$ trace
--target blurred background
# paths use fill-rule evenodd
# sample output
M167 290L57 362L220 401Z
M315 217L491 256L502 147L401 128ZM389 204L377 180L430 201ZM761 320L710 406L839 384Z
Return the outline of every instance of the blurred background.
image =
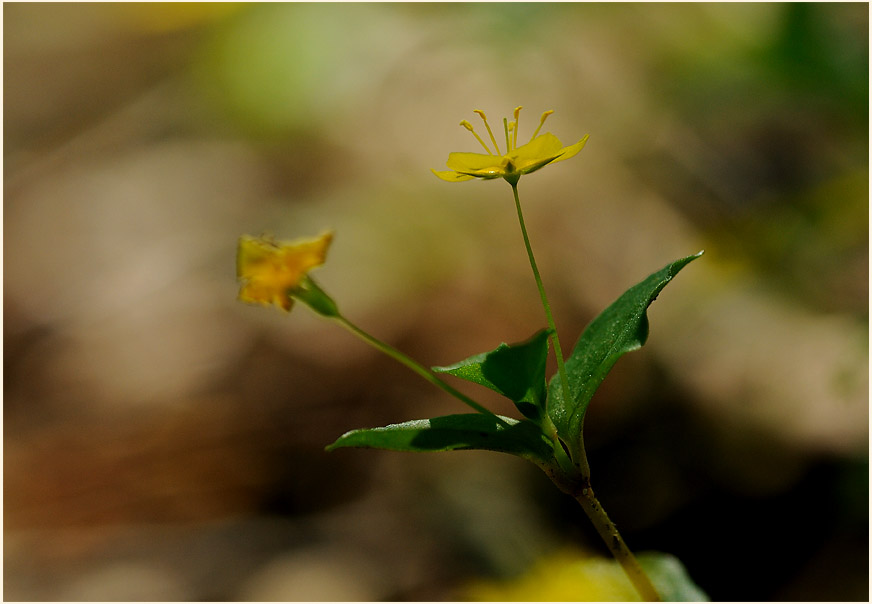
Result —
M440 600L469 598L476 585L508 582L562 548L606 553L581 510L530 463L493 453L405 454L363 450L323 451L345 430L466 411L462 405L299 305L290 315L236 302L235 241L243 233L296 238L336 229L328 263L315 274L349 318L427 365L443 365L530 335L546 324L522 243L508 185L498 182L445 183L432 176L452 151L477 151L477 144L457 123L483 108L496 123L522 104L521 139L530 135L542 110L556 110L546 126L567 145L591 134L580 156L520 181L527 223L566 352L587 323L624 290L676 258L706 249L652 305L649 345L621 359L594 399L585 426L594 487L632 549L674 553L713 600L869 600L868 485L868 4L8 4L4 4L4 596L8 600ZM511 406L470 384L456 386L502 413L517 415Z

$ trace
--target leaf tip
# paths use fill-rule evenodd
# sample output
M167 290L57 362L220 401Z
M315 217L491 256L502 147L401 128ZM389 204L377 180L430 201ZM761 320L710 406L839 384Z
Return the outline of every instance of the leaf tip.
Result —
M352 434L355 431L353 430L342 435L333 442L325 447L325 452L331 452L336 449L341 448L348 447L344 442L348 436Z

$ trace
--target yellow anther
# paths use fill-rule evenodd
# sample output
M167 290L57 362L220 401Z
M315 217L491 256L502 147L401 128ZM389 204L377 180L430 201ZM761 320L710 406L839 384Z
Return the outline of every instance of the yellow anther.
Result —
M489 155L494 155L490 149L474 130L473 126L466 120L461 120L460 125L467 129L467 130L471 132L478 142L482 145Z
M531 141L536 137L547 118L550 115L555 112L552 110L546 110L542 115L540 119L540 124L536 129L531 139Z
M485 113L481 110L474 110L474 113L478 114L481 118L489 134L491 140L495 148L498 155L501 154L495 138L488 123Z
M524 107L519 106L514 109L514 125L513 144L513 148L517 148L518 127L519 117L520 110Z

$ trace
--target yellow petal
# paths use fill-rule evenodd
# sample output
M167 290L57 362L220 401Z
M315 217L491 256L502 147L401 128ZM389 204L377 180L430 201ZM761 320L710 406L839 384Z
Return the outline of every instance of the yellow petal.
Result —
M506 172L505 165L505 159L500 156L482 154L466 152L452 152L449 155L446 165L453 170L462 174L484 178L496 178L501 176Z
M560 156L553 160L556 162L565 160L572 157L578 153L584 146L590 135L585 135L579 142L573 145L564 148Z
M438 171L431 169L434 174L441 179L450 182L459 182L475 178L473 176L456 172L452 170L446 171Z
M528 143L516 149L508 156L512 161L518 171L525 174L537 170L558 157L562 151L562 145L558 138L550 133L546 133L535 138Z

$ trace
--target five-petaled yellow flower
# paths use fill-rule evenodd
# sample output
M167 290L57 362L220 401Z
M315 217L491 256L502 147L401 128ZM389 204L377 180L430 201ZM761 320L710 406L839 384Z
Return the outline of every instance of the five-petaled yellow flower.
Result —
M324 263L327 250L333 238L333 232L326 232L315 238L290 241L276 241L266 236L257 238L249 236L240 237L237 254L237 277L241 284L239 299L245 302L260 304L266 306L273 304L286 311L290 310L293 304L293 295L307 277L308 271Z
M550 110L543 113L540 119L540 123L529 142L519 147L517 143L519 114L522 106L514 109L514 121L510 122L503 118L507 152L502 156L493 133L482 110L473 111L480 116L488 132L494 151L479 136L467 120L460 121L460 125L469 130L488 153L450 152L447 162L448 171L440 171L432 170L437 177L450 182L458 182L476 178L488 179L503 178L514 186L522 175L531 173L551 163L571 158L580 151L588 139L587 134L576 144L564 147L558 138L550 133L537 136L546 119L554 111Z

